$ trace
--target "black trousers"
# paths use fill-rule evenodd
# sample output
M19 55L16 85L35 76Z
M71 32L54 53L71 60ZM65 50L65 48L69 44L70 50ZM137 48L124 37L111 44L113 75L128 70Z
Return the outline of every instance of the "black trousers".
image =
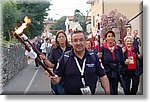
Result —
M118 77L114 78L108 76L110 87L110 94L113 95L118 95L118 88L119 78Z
M39 67L39 65L38 61L35 60L35 63L36 67ZM36 56L39 58L39 55Z
M122 78L123 80L125 85L124 90L124 94L127 95L136 95L136 94L138 90L139 83L140 79L140 76L136 76L135 73L135 71L130 71L126 74L121 76L123 77Z

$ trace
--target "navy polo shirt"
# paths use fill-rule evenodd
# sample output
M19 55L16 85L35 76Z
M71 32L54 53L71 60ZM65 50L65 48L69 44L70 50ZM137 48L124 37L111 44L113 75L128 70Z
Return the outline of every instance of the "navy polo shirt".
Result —
M71 50L72 48L71 44L70 46L66 46L66 47L65 51L62 50L59 46L56 48L52 48L52 50L49 57L48 58L51 63L55 64L55 66L56 66L59 59L64 53L65 52Z
M90 52L86 50L83 59L81 59L77 58L78 61L82 69L82 67L84 58L88 58L87 59L85 63L85 67L84 76L81 76L81 74L78 68L74 58L75 55L72 49L70 52L70 56L66 64L64 64L64 57L66 56L62 56L59 61L56 70L56 74L60 77L62 77L63 82L63 86L65 93L65 94L70 95L78 95L82 94L80 90L83 86L81 79L81 77L84 77L86 86L89 86L91 90L92 94L94 94L95 93L96 85L98 78L104 76L106 73L102 65L100 60L96 54L94 53L93 53L95 56L95 61L93 58L90 54Z

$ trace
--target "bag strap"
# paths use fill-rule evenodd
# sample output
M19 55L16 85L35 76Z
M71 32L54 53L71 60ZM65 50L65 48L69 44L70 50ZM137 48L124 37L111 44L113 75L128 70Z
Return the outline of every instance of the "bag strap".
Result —
M70 52L72 51L68 51L64 53L64 66L66 67L68 61L70 57Z
M92 58L95 63L96 61L96 57L94 52L92 51L88 51Z
M70 57L70 52L72 51L68 51L64 53L64 62L65 68ZM90 51L89 52L89 53L91 56L94 62L96 62L96 57L94 52Z

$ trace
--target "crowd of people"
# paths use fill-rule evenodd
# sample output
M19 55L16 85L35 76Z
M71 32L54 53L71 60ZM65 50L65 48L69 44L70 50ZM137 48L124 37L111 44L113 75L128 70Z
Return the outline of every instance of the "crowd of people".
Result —
M61 95L63 94L68 95L79 95L94 94L97 87L97 82L100 82L101 87L104 89L105 94L109 95L118 95L118 88L120 83L125 95L136 95L139 89L140 77L143 71L143 58L142 53L139 49L139 46L142 46L141 41L139 37L137 37L138 33L138 29L133 32L133 36L126 36L124 39L120 40L120 38L116 44L115 38L116 34L112 31L109 31L105 34L103 40L102 38L100 46L92 46L94 45L91 39L87 39L85 35L82 31L76 31L72 33L71 38L71 43L68 43L67 36L63 30L59 30L56 34L56 39L46 39L42 42L35 40L34 44L36 47L42 54L38 56L43 62L47 66L55 73L55 76L49 76L51 80L51 90L52 94ZM36 63L36 67L39 66L37 61Z

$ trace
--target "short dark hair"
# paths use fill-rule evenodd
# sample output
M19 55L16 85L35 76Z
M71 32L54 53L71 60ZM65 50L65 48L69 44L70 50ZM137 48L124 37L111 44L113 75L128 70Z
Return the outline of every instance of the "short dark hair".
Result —
M108 31L106 32L104 37L106 38L108 34L109 33L113 34L114 38L115 37L115 33L112 31Z
M121 39L117 40L122 44L122 40Z
M135 33L137 31L138 33L138 30L134 30L133 32Z
M80 30L77 30L73 32L73 34L80 33L84 33Z
M133 31L137 31L139 30L135 30Z
M72 35L75 34L79 33L83 33L85 38L86 38L86 36L81 30L78 30L74 31L71 35L71 37L72 39Z

